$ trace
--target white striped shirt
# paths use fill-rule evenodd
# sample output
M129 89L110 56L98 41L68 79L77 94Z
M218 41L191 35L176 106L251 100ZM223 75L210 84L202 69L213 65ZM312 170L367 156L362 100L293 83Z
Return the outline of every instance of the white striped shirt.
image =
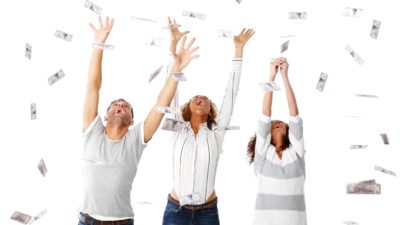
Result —
M226 131L223 128L229 125L240 82L242 59L233 59L232 64L232 69L230 74L230 78L219 114L217 121L218 125L212 129L208 129L207 124L203 123L200 127L196 136L194 134L189 121L180 124L175 130L174 139L172 140L173 154L173 166L174 188L180 200L181 205L191 204L193 205L204 204L214 190L216 172L218 163L219 155L222 151L222 143Z

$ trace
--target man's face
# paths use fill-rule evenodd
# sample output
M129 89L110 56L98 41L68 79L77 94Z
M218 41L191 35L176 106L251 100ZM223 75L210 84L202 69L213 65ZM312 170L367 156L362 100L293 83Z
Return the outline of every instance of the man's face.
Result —
M124 101L117 101L113 103L112 103L107 113L106 120L107 121L113 123L127 124L130 125L134 122L133 121L131 110L131 107L129 103Z
M205 96L201 95L197 95L193 97L190 102L190 109L192 114L196 114L201 116L203 115L207 115L210 113L211 105L210 100Z

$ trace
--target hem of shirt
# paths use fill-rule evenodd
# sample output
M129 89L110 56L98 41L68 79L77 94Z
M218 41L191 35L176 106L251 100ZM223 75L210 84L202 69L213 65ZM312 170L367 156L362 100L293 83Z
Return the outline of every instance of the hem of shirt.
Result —
M296 123L298 123L300 121L301 117L298 115L295 116L289 115L289 121Z
M92 217L97 220L106 221L115 221L129 219L134 219L134 217L115 217L103 216L99 215L91 214L88 213L89 216Z
M271 122L271 117L264 114L263 113L260 117L260 120L263 122L267 123Z

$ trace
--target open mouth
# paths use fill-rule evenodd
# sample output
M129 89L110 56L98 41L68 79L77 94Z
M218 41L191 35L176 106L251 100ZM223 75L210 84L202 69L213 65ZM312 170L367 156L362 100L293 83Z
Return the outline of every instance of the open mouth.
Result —
M121 113L122 111L122 109L118 109L117 108L116 113Z

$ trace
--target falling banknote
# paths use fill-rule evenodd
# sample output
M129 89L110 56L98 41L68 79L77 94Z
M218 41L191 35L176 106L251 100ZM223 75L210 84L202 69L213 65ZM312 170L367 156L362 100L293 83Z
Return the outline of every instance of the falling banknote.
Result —
M38 168L43 177L45 176L47 172L47 168L45 164L43 159L41 159L38 164Z
M101 15L102 11L102 8L97 5L96 5L90 1L87 0L85 3L85 7L89 8L91 10L96 13L96 14Z
M360 8L356 8L346 7L344 10L343 15L349 17L359 18L361 15L363 11L364 10Z
M282 89L273 81L269 81L271 82L259 83L259 85L263 91L269 92L274 91L278 91Z
M30 110L31 108L31 120L35 120L37 118L36 103L31 103Z
M53 75L48 78L48 81L49 85L52 85L65 76L65 72L64 74L63 70L61 70L59 71Z
M179 108L172 107L168 107L158 106L157 108L156 106L156 111L160 113L167 114L180 114L181 112Z
M185 75L183 74L185 73L179 72L173 72L175 73L171 73L172 77L177 81L187 81L187 79Z
M307 12L289 12L289 19L307 19Z
M354 221L343 221L343 223L345 223L347 225L358 225L360 224Z
M32 50L32 46L30 44L26 43L25 53L25 57L29 59L30 60L31 60Z
M367 145L351 145L349 149L366 149L367 147Z
M380 134L381 137L384 144L387 145L389 144L389 140L388 139L387 134Z
M57 30L56 29L55 36L66 41L71 41L73 36L64 32Z
M163 65L161 65L158 69L151 74L148 82L150 83L161 71L163 67Z
M31 224L43 216L47 213L47 209L46 209L42 211L36 215L31 219L30 224Z
M363 97L374 98L378 98L378 96L377 95L365 94L356 94L357 97Z
M146 38L145 44L149 46L160 47L162 47L163 38L159 37L152 37L150 36Z
M219 130L240 130L240 126L223 126L221 127L216 128Z
M163 124L162 128L163 130L174 131L178 131L180 127L181 127L184 122L179 120L177 120L170 118L166 118Z
M29 224L32 218L32 217L26 214L16 211L15 211L10 218L10 219L14 220L23 224Z
M184 10L182 13L183 16L185 16L198 19L205 20L206 18L206 14L200 13L195 12L187 11Z
M233 31L230 30L218 29L217 32L218 37L227 38L233 38L234 36Z
M377 39L378 36L381 23L380 21L374 19L371 31L370 33L370 37L374 39Z
M383 168L379 166L376 166L375 164L375 170L388 174L394 176L396 176L396 173L387 169Z
M317 90L318 90L322 92L323 92L327 79L328 75L322 72L321 72L319 80L318 79Z
M152 23L157 23L157 20L147 18L141 17L131 16L132 20L133 19L139 20Z
M364 62L358 54L357 54L348 44L345 48L355 60L359 65L363 64Z
M289 40L285 42L281 45L281 52L279 53L281 53L285 52L288 48L289 44Z
M357 183L353 183L347 184L347 194L381 194L381 185L375 182L375 180L366 180L368 181L364 181Z
M93 43L92 46L94 48L96 48L108 50L112 50L116 47L113 45L106 44L100 43Z

